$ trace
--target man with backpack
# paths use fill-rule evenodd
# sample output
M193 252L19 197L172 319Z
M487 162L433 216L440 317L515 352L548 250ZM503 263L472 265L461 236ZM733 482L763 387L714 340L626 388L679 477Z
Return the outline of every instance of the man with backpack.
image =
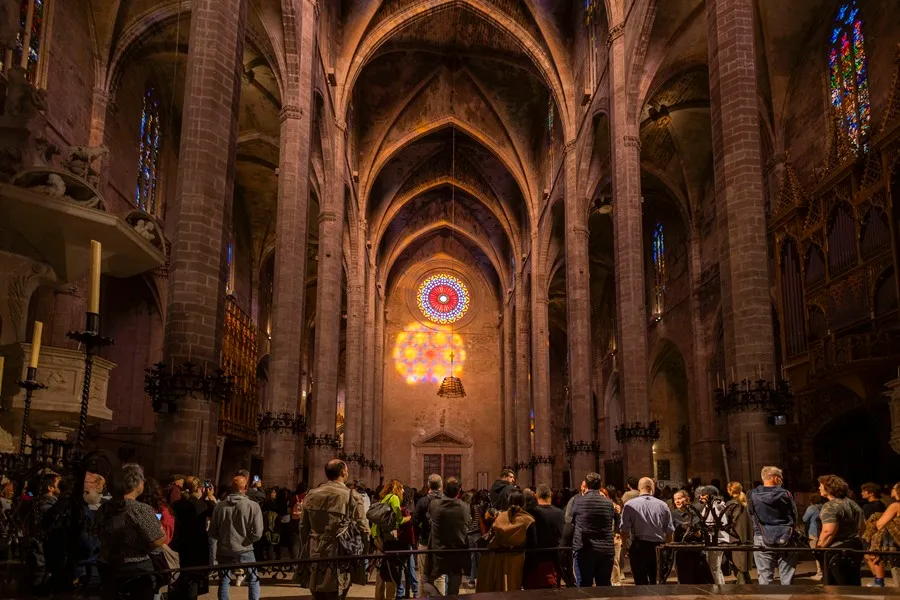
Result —
M762 484L751 491L748 499L747 508L754 529L754 547L764 546L768 548L784 548L789 546L798 520L797 506L791 493L782 487L783 475L781 469L773 466L764 466L761 472ZM771 585L774 579L774 569L777 561L781 585L791 585L794 576L797 559L797 553L779 553L764 551L754 551L754 560L758 573L759 585Z
M413 516L413 523L415 527L418 539L418 550L423 550L428 548L431 531L431 522L429 516L429 508L432 501L443 497L442 489L443 483L441 476L437 474L431 474L428 478L428 494L417 501ZM417 568L419 581L423 581L426 570L427 555L420 553L417 557ZM439 590L443 589L444 583L443 576L434 582Z

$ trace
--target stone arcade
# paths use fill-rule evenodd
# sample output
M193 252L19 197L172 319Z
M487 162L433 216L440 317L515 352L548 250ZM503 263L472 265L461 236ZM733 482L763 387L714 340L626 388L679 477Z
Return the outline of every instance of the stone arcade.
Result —
M38 380L26 439L68 442L77 426L83 368L80 350L65 334L84 325L89 240L103 241L102 333L116 340L94 363L86 444L144 464L154 474L190 473L213 479L246 467L274 486L321 481L324 461L340 453L367 484L391 476L419 488L430 471L462 476L464 487L488 487L504 465L516 468L520 482L572 486L590 469L619 486L625 475L653 475L668 483L728 476L749 485L764 464L781 464L795 490L811 486L814 475L836 471L854 483L900 479L900 414L897 199L900 188L900 9L894 0L793 0L789 3L745 0L128 0L3 0L0 137L0 353L3 357L0 453L17 453L23 418L22 380L35 320L45 323ZM188 361L197 375L221 372L234 387L229 403L182 377L178 394L145 393L145 374L171 385ZM459 376L466 397L437 396L441 381Z

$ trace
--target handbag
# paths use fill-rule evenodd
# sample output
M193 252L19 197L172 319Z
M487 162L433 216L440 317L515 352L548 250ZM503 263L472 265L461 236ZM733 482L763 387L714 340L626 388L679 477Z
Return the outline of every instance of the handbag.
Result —
M161 571L166 571L180 568L180 558L178 553L173 550L167 545L163 545L159 552L151 552L149 555L155 574L157 588L164 586L171 585L174 579L175 574L170 572L168 573L158 573Z

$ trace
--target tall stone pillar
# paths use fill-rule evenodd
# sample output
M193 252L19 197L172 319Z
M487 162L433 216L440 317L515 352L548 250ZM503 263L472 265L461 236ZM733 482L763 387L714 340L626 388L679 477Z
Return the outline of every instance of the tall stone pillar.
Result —
M105 127L108 109L110 101L109 93L103 87L97 87L93 90L92 103L91 120L88 145L93 147L102 146L105 140Z
M592 441L594 432L591 387L591 354L590 275L588 254L589 232L587 225L587 210L578 190L576 145L574 141L566 144L565 165L566 196L565 201L565 233L566 291L569 391L572 413L571 435L574 440ZM573 480L579 480L587 473L597 469L594 453L576 453L572 460Z
M247 0L194 0L192 10L178 169L176 196L170 215L174 231L168 290L165 347L165 361L179 364L189 359L196 364L219 365L222 327L224 319L227 264L226 252L231 221L244 37ZM161 477L174 473L195 474L201 478L213 477L215 471L219 405L201 398L182 399L175 415L160 415L157 424L156 471Z
M374 406L373 413L373 455L372 459L379 463L383 462L382 455L383 394L384 386L385 331L386 319L385 299L382 286L377 286L375 317L375 368L373 402ZM374 472L372 487L374 488L378 480Z
M344 450L347 454L362 453L363 402L362 398L363 354L365 310L365 229L365 222L361 222L356 232L351 232L351 236L355 236L357 242L351 245L355 254L350 259L352 266L348 289L346 343L346 362L347 366L345 374L346 390L345 401ZM351 475L359 477L359 464L354 462L349 465Z
M532 381L535 433L534 454L537 461L551 456L551 430L549 360L549 322L547 285L542 274L533 274L532 281ZM534 467L535 484L544 483L552 486L552 465L543 461Z
M532 457L530 429L531 397L531 338L530 331L531 315L529 298L530 293L521 272L515 287L516 316L515 347L515 379L516 389L514 422L515 422L516 451L514 463L527 461ZM531 473L527 469L517 472L518 484L522 486L531 485Z
M311 433L319 436L336 434L336 417L340 356L340 339L343 267L343 229L345 210L345 173L346 169L345 140L346 121L336 119L334 131L334 149L331 180L327 200L323 203L319 217L319 248L315 340L316 382ZM310 453L310 476L312 484L324 480L324 468L326 463L337 455L338 451L329 447L313 446Z
M612 158L613 174L616 297L617 303L618 348L620 359L620 395L622 399L624 422L649 423L650 411L647 377L648 370L647 315L645 303L640 177L640 144L638 122L639 117L633 109L634 95L630 93L628 53L623 24L610 29L609 41ZM647 440L633 440L623 445L625 476L653 476L652 443Z
M514 373L515 339L513 308L510 295L506 297L503 307L501 344L503 361L503 391L504 395L503 426L503 461L507 466L516 462L516 425L515 402L515 378Z
M759 371L768 380L773 374L774 349L765 222L765 204L761 156L754 40L754 3L750 0L708 0L706 5L708 29L711 116L717 216L723 246L720 255L720 267L727 373L730 377L733 369L736 380L757 380ZM765 412L744 412L729 416L730 446L738 452L730 475L740 481L749 482L758 477L759 469L766 464L776 464L780 458L779 437L773 427L767 425Z
M309 206L309 173L312 121L312 86L316 25L315 11L309 2L300 2L301 14L285 19L285 35L291 49L284 101L281 112L279 171L275 229L275 248L269 377L266 390L268 411L299 414L301 398L300 376L302 348L305 342L305 309ZM298 462L296 438L290 435L270 433L265 436L264 447L266 484L291 487L296 483Z
M363 366L362 434L362 452L368 460L374 459L375 439L374 423L375 405L375 374L376 368L375 359L376 309L376 272L374 256L370 254L366 276ZM364 470L362 474L364 478L371 478L371 473ZM370 485L371 481L367 479L366 483Z

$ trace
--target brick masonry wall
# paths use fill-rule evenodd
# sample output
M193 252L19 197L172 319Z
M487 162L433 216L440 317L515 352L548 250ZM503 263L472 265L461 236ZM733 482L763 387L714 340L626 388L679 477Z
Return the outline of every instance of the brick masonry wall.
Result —
M443 414L446 428L462 432L474 442L474 472L488 472L488 486L502 467L502 440L498 432L501 425L501 374L500 333L497 316L499 305L479 276L465 277L472 299L472 319L453 331L462 337L467 357L456 373L462 380L468 397L462 399L442 399L436 395L440 383L428 382L409 384L397 370L394 358L394 347L398 336L407 326L426 327L427 322L410 299L418 285L418 278L406 277L390 294L386 302L388 318L385 329L384 408L381 429L385 478L397 477L409 485L422 486L422 466L416 463L413 442L420 438L422 433L440 427ZM462 486L467 489L476 486L476 480L464 481Z
M50 135L52 139L65 145L80 145L87 144L91 119L92 93L95 78L89 17L88 0L71 1L58 1L53 3L53 27L50 33L46 84L47 96L47 116L53 130Z

